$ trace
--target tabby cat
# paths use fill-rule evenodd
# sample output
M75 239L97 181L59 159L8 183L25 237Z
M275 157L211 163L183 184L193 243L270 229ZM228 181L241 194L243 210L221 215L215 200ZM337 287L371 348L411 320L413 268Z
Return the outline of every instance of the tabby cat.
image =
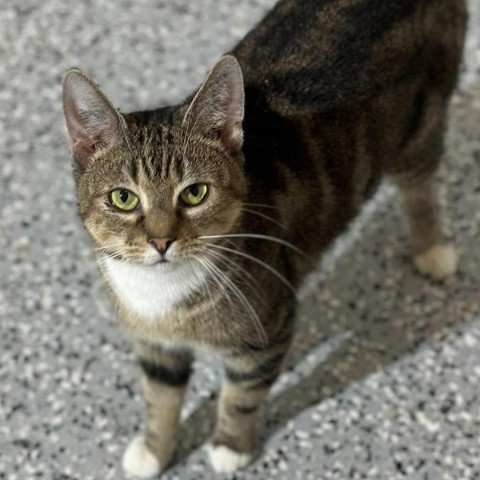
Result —
M259 410L279 372L292 337L296 289L324 251L346 227L385 175L398 184L409 225L414 261L419 270L439 281L456 271L456 255L442 233L433 179L442 151L448 101L456 81L464 39L466 11L462 0L283 0L230 53L220 58L195 94L177 106L127 114L119 113L89 76L77 68L67 71L63 84L63 106L72 147L79 214L97 246L98 264L116 305L121 323L131 333L142 372L142 387L149 414L146 435L133 439L123 458L123 468L138 479L156 476L172 462L179 438L179 416L190 373L193 348L202 347L217 353L224 361L225 375L218 404L218 418L209 451L214 470L227 473L249 465L255 452Z

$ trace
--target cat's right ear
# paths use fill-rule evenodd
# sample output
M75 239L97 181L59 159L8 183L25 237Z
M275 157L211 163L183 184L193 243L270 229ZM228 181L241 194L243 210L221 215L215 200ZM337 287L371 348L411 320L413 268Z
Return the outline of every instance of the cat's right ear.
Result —
M102 148L110 147L121 142L124 138L125 124L124 120L95 83L89 76L79 69L74 68L66 72L63 79L63 107L67 127L71 141L73 157L80 167L85 167L91 159L95 152Z
M242 123L244 115L244 86L241 68L235 57L231 55L224 55L217 62L195 95L188 108L183 120L185 127L208 137L218 138L223 144L226 149L236 153L241 149L243 141Z

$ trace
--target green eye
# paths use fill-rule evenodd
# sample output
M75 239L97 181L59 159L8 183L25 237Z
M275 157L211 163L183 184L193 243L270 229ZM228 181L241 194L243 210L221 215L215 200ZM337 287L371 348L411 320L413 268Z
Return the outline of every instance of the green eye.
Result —
M138 197L131 192L127 190L122 189L118 189L111 192L110 196L112 204L119 209L125 211L130 211L134 209L138 205L139 201Z
M180 198L185 205L190 206L195 206L200 204L204 199L207 193L208 189L207 185L204 183L198 183L191 185L184 189L180 194Z

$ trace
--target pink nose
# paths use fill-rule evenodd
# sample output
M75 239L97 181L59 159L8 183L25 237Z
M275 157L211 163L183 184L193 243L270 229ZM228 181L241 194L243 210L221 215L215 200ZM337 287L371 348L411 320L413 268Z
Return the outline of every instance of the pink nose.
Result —
M149 240L149 242L160 254L164 255L167 251L168 249L174 241L174 240L175 239L166 237L164 238L153 238Z

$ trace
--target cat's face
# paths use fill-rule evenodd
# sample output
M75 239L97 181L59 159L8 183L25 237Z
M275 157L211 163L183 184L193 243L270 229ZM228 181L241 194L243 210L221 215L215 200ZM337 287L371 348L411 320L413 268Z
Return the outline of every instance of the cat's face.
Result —
M241 214L242 202L245 192L245 184L241 163L238 158L233 158L207 141L198 138L196 142L184 145L187 132L180 130L174 133L166 127L158 127L164 134L154 136L143 148L135 141L129 141L132 149L113 149L94 159L78 177L78 200L80 213L88 230L103 253L129 262L155 264L164 261L174 262L199 254L211 240L201 240L203 236L221 235L230 232Z
M64 103L68 129L71 136L76 167L75 175L77 186L79 211L87 229L97 244L99 254L131 263L149 265L167 269L202 255L214 239L203 238L226 234L234 228L242 212L242 202L247 192L243 169L241 121L243 116L243 90L238 66L228 57L223 58L207 78L190 105L144 113L121 116L114 109L92 81L81 72L75 70L66 75L64 86Z

